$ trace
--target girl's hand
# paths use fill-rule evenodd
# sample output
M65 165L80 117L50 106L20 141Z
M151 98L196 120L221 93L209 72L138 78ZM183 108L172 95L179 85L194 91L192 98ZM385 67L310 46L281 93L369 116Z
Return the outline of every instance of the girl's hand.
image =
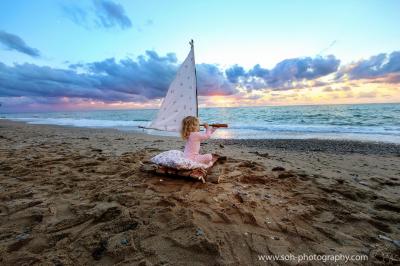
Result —
M210 128L209 127L208 123L204 123L205 130L206 129Z

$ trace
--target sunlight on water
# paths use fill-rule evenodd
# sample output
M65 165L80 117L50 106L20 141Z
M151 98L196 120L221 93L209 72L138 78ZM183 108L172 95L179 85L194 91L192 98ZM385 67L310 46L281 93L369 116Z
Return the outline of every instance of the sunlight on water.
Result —
M224 139L231 139L235 137L235 136L232 131L225 129L217 129L213 135L215 138Z

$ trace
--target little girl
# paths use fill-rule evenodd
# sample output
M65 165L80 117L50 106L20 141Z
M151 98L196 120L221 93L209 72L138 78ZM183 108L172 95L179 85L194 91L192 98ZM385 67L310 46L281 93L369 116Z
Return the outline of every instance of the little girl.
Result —
M200 142L204 140L209 139L216 129L217 128L211 127L206 123L205 124L206 132L204 133L199 132L200 128L199 127L199 121L197 117L192 116L188 116L183 119L182 124L181 135L184 140L187 140L185 147L184 152L185 157L189 159L206 165L211 166L213 157L212 154L202 154L204 155L199 154L200 148Z

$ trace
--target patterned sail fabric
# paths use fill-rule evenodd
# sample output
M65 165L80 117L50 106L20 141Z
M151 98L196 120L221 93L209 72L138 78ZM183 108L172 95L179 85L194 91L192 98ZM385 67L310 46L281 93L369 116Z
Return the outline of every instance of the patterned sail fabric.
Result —
M188 56L180 67L174 80L170 85L167 93L163 101L156 117L151 123L149 127L150 128L167 131L180 132L182 120L187 116L197 116L197 107L196 84L195 68L194 49L192 45Z

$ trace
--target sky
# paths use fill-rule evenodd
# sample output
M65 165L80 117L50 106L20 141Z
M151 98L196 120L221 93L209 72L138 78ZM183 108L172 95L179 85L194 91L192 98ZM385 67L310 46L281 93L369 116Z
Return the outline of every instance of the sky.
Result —
M400 0L339 0L335 1L291 0L270 1L260 0L205 0L201 1L163 0L132 1L128 0L57 0L5 0L0 2L0 112L50 111L107 109L158 108L180 64L184 60L190 49L188 41L194 38L200 107L369 103L400 102Z

